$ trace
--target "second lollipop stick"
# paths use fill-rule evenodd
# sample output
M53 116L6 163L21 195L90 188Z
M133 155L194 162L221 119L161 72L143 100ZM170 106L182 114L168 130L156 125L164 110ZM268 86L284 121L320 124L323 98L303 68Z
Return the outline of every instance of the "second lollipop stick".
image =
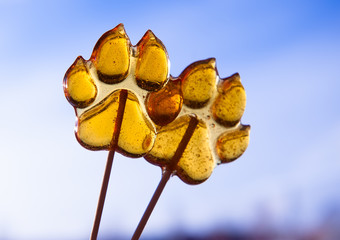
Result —
M182 138L174 155L171 160L170 165L166 167L162 175L160 182L155 191L136 229L134 234L130 240L138 240L140 237L151 214L163 190L171 175L175 170L178 163L193 134L198 124L198 119L195 117L191 117L189 123L188 127Z

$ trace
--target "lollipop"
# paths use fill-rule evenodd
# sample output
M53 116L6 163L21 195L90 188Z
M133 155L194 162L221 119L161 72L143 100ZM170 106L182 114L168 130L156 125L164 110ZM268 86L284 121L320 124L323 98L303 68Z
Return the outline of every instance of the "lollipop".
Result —
M89 60L78 57L65 74L64 81L65 96L74 108L77 117L75 134L79 143L86 148L92 150L108 150L109 152L95 219L90 239L97 239L100 221L115 151L129 157L143 157L151 163L160 166L163 170L162 178L136 230L133 239L138 239L159 197L171 175L176 175L189 184L199 184L208 179L216 165L236 160L248 146L250 126L241 125L240 120L244 111L246 99L244 89L237 73L226 79L220 79L217 72L214 59L199 61L190 65L176 78L170 76L168 55L162 43L149 29L136 46L132 46L122 24L121 24L103 35L98 41Z
M158 38L154 36L152 32L148 31L136 46L132 46L122 24L105 33L98 41L89 60L84 60L80 55L67 71L64 78L64 92L67 99L74 108L77 117L75 134L79 143L86 148L92 150L108 150L109 152L95 219L90 239L96 239L98 231L106 193L115 151L119 152L126 156L133 157L139 157L145 155L153 146L155 140L156 130L145 109L144 100L149 91L156 91L164 85L169 77L168 64L169 66L168 56L164 46Z
M148 114L156 125L157 134L153 148L144 157L151 163L162 167L163 171L162 178L137 228L132 239L139 239L145 225L167 182L172 174L176 175L187 184L200 184L209 178L214 168L219 164L233 161L242 155L248 146L250 125L241 125L240 121L246 105L246 96L238 73L224 79L219 78L216 67L215 59L208 59L190 64L177 78L172 77L160 91L149 93L146 102Z

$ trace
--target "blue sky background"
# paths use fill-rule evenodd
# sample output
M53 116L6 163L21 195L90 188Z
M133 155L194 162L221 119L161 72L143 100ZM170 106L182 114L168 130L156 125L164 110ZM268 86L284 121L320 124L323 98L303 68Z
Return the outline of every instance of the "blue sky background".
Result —
M332 1L149 1L143 4L139 1L58 1L0 0L0 72L1 76L0 163L0 239L87 239L90 233L105 165L107 152L91 152L81 147L76 140L73 132L75 117L73 109L65 99L62 87L62 80L66 71L79 54L88 59L96 42L103 33L123 22L133 45L150 29L162 40L168 51L171 63L171 74L177 76L189 63L215 56L220 77L226 77L239 71L247 94L247 106L242 122L252 126L250 145L244 155L235 162L217 167L209 180L198 186L187 186L176 177L170 180L151 217L143 236L163 236L172 231L203 233L216 228L233 228L247 230L261 227L284 232L301 232L316 229L334 215L340 222L340 107L340 1ZM117 154L115 159L99 235L119 235L130 238L160 178L160 169L141 159L130 159Z

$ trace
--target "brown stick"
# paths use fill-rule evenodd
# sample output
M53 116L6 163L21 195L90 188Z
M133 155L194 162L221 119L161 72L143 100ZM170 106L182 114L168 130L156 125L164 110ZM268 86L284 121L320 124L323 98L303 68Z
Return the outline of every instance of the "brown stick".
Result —
M114 130L114 134L110 144L110 148L104 173L102 185L97 207L94 223L92 230L90 240L96 240L97 238L99 228L103 209L109 180L114 157L115 151L117 147L120 132L124 113L127 97L127 90L120 90L119 103L116 120Z
M171 175L175 169L183 153L193 134L196 128L198 121L196 117L191 117L188 128L187 128L185 133L181 141L178 146L174 155L171 160L171 165L167 166L164 171L161 179L148 205L135 231L131 239L132 240L138 240L140 237L152 212L163 190Z

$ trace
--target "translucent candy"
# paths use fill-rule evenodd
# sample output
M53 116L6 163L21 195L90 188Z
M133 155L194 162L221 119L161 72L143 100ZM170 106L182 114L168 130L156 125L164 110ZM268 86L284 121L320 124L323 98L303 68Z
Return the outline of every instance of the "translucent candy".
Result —
M211 174L215 165L209 146L209 136L207 126L203 121L200 120L182 155L175 169L177 175L184 181L191 184L199 183L207 179ZM179 118L167 125L159 128L155 144L153 148L145 158L152 163L164 167L170 166L173 157L179 144L183 137L185 132L188 127L191 116L186 115Z
M135 75L137 83L141 88L151 91L159 90L164 84L168 78L168 56L165 48L161 41L149 30L146 33L141 40L137 45L137 47L139 54L136 67L136 71Z
M221 160L222 163L229 162L235 160L243 154L246 149L248 145L249 141L250 126L248 125L244 125L246 126L243 126L239 129L235 131L231 132L227 132L219 136L216 146L216 150L218 155Z
M76 132L78 138L81 144L90 149L110 149L112 140L119 102L119 91L115 91L101 102L80 116L78 122L78 128ZM125 154L135 157L142 156L152 148L155 135L155 130L149 121L147 121L142 113L140 105L136 96L132 93L128 91L128 97L126 103L118 144L119 150Z
M97 94L97 90L96 86L93 81L93 80L86 67L86 62L80 55L71 66L67 72L66 72L64 80L64 84L65 94L70 103L75 107L82 108L86 107L94 101Z
M163 126L173 121L178 115L182 107L183 100L181 86L181 81L174 81L170 80L166 86L160 90L149 94L146 101L147 111L154 123L158 125Z
M213 95L216 85L215 59L209 59L207 60L199 61L192 64L185 69L180 76L182 83L184 102L186 105L192 108L199 108L204 106L209 100Z
M245 91L240 81L240 77L238 73L228 78L221 80L218 85L218 90L219 94L214 103L212 107L212 112L215 120L224 125L229 126L233 126L239 122L244 112L246 103L246 98Z
M94 64L97 70L97 73L100 80L106 83L112 84L113 83L117 83L124 80L128 74L129 70L130 56L130 41L128 37L122 24L121 24L113 29L105 33L98 41L94 48L91 58L91 60Z
M157 92L150 93L149 97L146 102L148 111L151 118L156 124L161 125L157 127L157 135L154 147L145 157L151 163L167 168L173 164L171 161L175 151L178 147L184 133L188 127L190 117L198 118L199 122L174 171L183 181L189 184L196 184L205 181L211 174L214 168L217 164L230 162L241 156L248 146L250 127L239 124L244 111L246 100L245 92L240 80L239 74L235 74L228 78L224 79L220 79L217 73L215 59L208 59L196 62L188 66L177 78L173 77L167 83L163 89ZM170 113L172 111L166 109L165 105L179 107L171 109L176 109L175 114L166 116L166 112ZM170 89L173 89L173 93L169 95ZM182 105L176 103L184 100ZM165 122L163 119L169 119Z
M170 76L168 54L162 43L149 29L136 46L132 46L122 24L113 29L105 33L98 41L94 48L91 58L87 61L79 57L66 73L64 80L64 88L65 94L70 103L75 107L77 118L76 136L81 145L92 150L111 150L121 89L126 89L128 94L119 137L117 150L127 156L136 157L143 156L151 163L170 170L188 184L198 184L208 179L216 165L233 161L242 155L248 146L250 126L242 125L240 121L245 109L246 101L245 91L241 83L239 73L224 79L219 77L216 67L216 62L214 58L195 62L190 65L177 77Z

